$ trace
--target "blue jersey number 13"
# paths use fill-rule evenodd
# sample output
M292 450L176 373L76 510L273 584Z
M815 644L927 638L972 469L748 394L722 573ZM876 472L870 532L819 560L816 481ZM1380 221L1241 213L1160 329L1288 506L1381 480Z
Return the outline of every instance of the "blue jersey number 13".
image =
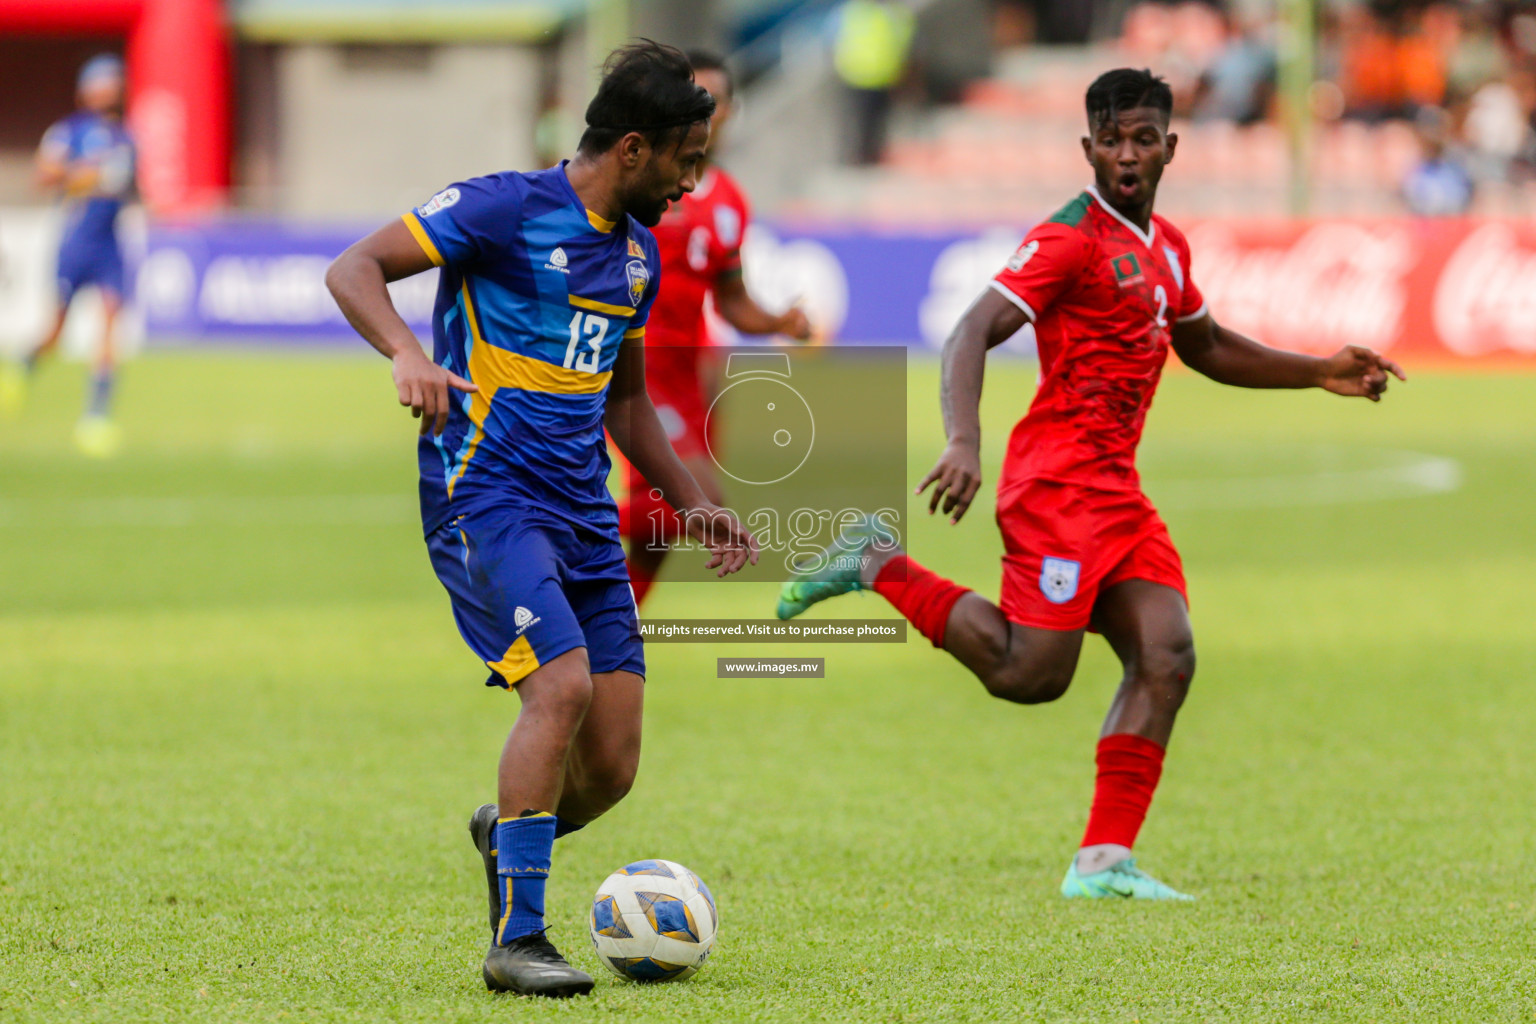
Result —
M590 313L584 313L577 311L570 322L569 341L562 366L589 373L597 373L600 361L600 352L608 327L608 320L604 317ZM578 352L578 348L584 334L590 351Z

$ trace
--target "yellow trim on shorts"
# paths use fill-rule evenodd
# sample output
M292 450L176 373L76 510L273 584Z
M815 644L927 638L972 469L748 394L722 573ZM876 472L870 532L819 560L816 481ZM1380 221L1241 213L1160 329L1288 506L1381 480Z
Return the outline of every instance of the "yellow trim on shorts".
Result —
M509 689L539 667L540 663L526 636L517 639L507 650L502 659L496 662L486 662L488 668L498 673L507 683Z

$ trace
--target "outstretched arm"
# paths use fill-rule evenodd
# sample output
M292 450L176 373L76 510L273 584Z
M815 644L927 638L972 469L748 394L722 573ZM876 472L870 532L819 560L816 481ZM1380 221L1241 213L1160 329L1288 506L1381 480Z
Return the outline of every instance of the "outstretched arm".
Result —
M811 336L811 326L804 312L796 305L781 314L772 314L764 309L751 297L744 283L744 276L738 268L722 275L716 282L714 290L715 309L724 320L741 333L752 335L785 335L803 341Z
M606 403L605 427L617 448L649 484L661 491L664 499L678 511L690 536L709 547L713 556L705 568L714 568L721 577L758 561L758 542L731 512L711 502L673 449L645 387L643 344L624 344L615 360Z
M1193 369L1221 383L1248 388L1322 388L1337 394L1379 401L1388 384L1388 374L1407 380L1399 365L1369 349L1351 345L1324 359L1270 348L1239 333L1220 326L1209 315L1173 325L1172 345L1182 361Z
M73 191L88 191L93 182L84 180L91 172L88 166L73 167L70 160L70 148L67 138L67 132L62 125L55 125L46 132L36 152L34 167L34 179L37 189L51 195L60 192L69 194Z
M70 175L69 165L46 150L40 150L35 161L35 183L39 190L51 194L65 187Z
M378 351L392 360L394 380L400 404L411 408L414 416L422 420L421 433L442 434L450 409L449 388L463 392L477 392L477 386L435 364L424 352L412 331L395 310L386 283L429 270L434 264L402 220L397 219L352 245L329 266L325 279L328 288L353 328Z
M986 354L993 347L1004 342L1028 322L1028 314L990 287L967 309L944 344L942 356L941 401L947 444L942 456L917 487L917 494L934 484L929 513L937 511L941 503L952 524L960 521L981 487L979 410Z

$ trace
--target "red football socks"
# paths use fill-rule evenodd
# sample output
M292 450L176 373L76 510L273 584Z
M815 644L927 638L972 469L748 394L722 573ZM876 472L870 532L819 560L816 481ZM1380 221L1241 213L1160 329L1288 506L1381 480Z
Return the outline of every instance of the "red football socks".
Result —
M943 648L947 620L955 604L968 590L924 568L906 555L896 555L882 566L873 583L873 589L888 600L935 647Z
M1082 847L1113 843L1131 849L1143 823L1161 775L1165 750L1149 739L1129 734L1115 734L1101 738L1097 748L1097 778L1094 796Z

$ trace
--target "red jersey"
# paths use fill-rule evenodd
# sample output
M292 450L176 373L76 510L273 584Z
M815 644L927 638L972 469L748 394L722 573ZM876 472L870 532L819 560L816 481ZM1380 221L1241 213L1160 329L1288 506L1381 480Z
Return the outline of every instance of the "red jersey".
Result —
M660 252L662 285L652 307L646 338L647 346L701 346L710 344L705 315L704 301L722 275L741 270L740 248L749 213L745 198L734 180L719 168L710 167L693 192L674 203L652 231Z
M1189 275L1190 251L1184 235L1164 218L1154 215L1146 233L1113 209L1091 188L1034 229L990 285L1025 311L1035 325L1042 377L1029 411L1012 432L999 486L1000 495L1029 480L1044 479L1110 490L1140 489L1134 456L1169 347L1171 322L1197 319L1206 313L1204 299Z

